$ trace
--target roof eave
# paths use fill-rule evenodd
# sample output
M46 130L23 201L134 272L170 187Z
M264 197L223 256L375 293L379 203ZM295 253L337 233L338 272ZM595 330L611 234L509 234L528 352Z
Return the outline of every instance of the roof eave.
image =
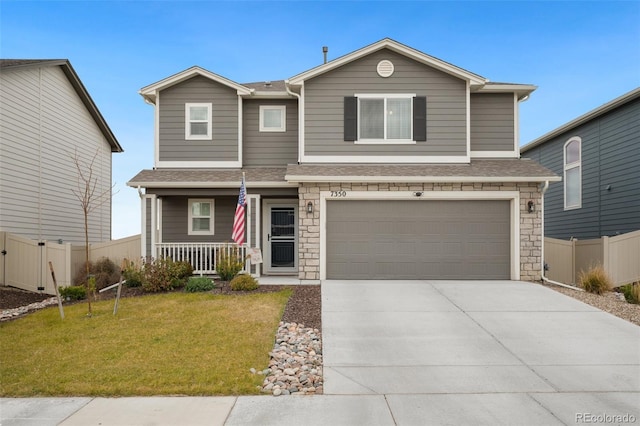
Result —
M522 153L542 144L555 137L573 128L583 124L625 104L639 97L640 97L640 87L637 88L596 108L541 136L521 147L520 152Z
M129 181L125 184L130 187L153 188L167 188L178 189L201 188L239 188L239 181L213 182L209 181L205 182L201 181L185 182L170 182L148 181ZM296 184L284 181L254 181L254 182L247 180L244 185L248 188L273 188L296 187Z

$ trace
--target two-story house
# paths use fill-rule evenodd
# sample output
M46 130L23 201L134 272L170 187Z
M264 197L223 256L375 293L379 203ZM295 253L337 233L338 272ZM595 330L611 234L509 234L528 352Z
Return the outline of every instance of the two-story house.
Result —
M212 257L211 249L231 240L232 225L242 174L246 175L247 199L247 246L261 248L264 263L250 266L251 273L273 275L293 274L306 284L332 279L539 279L541 274L542 228L541 193L548 183L561 178L532 160L519 159L518 126L518 104L533 92L536 86L494 82L390 39L385 39L282 81L240 84L196 66L140 89L144 100L155 106L155 168L141 171L128 184L142 193L143 253L150 256L187 256L194 262Z
M93 160L92 181L95 185L95 194L105 194L104 198L97 199L93 205L94 209L88 218L88 236L91 243L111 240L111 220L112 154L124 151L74 69L68 60L1 59L0 64L0 230L23 236L30 239L60 241L85 244L85 227L83 210L73 190L78 190L78 170L75 163L76 158L84 173L88 173L87 167Z

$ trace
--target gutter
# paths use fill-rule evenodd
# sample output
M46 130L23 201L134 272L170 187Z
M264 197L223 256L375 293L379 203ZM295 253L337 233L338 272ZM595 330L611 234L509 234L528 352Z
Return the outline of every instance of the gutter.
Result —
M285 80L285 88L287 93L297 98L298 102L298 120L304 120L304 113L300 114L302 107L302 100L301 95L294 92L290 89L290 84L289 80ZM301 159L303 146L300 146L299 142L298 151L298 164L301 164ZM299 141L303 140L301 137L301 130L299 130L303 127L299 125L298 128L299 133L298 138ZM285 178L286 180L286 175Z
M548 279L545 275L544 249L544 196L549 186L549 182L548 180L543 183L541 192L542 214L542 230L543 240L541 246L541 257L542 261L541 274L541 281L547 283L582 292L584 292L584 290L580 288L562 283Z

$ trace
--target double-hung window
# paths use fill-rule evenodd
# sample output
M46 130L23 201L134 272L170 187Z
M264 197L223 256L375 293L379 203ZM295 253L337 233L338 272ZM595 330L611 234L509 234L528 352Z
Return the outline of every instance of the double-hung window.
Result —
M355 96L345 98L345 140L360 143L413 143L426 140L426 97L418 97L414 94L356 94Z
M188 220L189 222L188 235L214 235L214 199L188 199Z
M286 105L261 105L259 109L259 128L260 132L286 132Z
M564 206L565 210L579 208L581 207L581 158L581 138L577 137L573 137L564 144Z
M185 103L185 139L190 140L212 140L212 103Z

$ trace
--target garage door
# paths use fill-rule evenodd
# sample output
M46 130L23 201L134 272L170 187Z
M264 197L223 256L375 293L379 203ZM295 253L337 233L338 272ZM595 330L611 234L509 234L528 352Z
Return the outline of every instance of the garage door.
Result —
M510 279L510 201L437 201L415 200L394 201L352 200L352 201L327 201L326 250L326 273L328 279Z

